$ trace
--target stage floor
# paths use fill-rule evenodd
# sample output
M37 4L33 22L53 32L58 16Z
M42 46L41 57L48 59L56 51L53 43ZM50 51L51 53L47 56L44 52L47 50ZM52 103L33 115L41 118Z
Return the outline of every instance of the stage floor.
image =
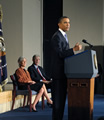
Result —
M29 108L28 107L15 109L15 110L3 113L0 114L0 120L52 120L51 118L52 112L52 108L49 108L46 104L45 102L45 107L43 111L41 108L41 101L37 106L37 108L38 112L29 112ZM94 105L93 116L93 120L98 120L98 118L104 117L104 95L95 95L94 100ZM66 100L66 102L64 115L64 119L62 120L68 120L68 110L67 108L68 104ZM100 119L103 120L104 120L104 119Z

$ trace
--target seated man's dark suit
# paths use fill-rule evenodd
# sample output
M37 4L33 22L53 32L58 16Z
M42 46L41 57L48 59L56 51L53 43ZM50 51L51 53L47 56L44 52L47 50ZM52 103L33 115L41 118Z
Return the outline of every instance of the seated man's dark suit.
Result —
M30 74L32 80L36 82L41 82L42 78L35 67L33 63L32 65L28 67L28 70ZM40 66L38 66L38 67L45 79L49 81L50 79L48 76L47 77L42 67ZM45 84L47 89L50 88L51 88L51 83L47 84Z

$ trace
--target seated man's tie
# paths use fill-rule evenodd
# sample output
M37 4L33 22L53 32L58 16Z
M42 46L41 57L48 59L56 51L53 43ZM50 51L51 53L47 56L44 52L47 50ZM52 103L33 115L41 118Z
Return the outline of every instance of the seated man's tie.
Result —
M43 81L47 81L46 80L42 74L38 67L37 66L37 70L40 76L42 77Z

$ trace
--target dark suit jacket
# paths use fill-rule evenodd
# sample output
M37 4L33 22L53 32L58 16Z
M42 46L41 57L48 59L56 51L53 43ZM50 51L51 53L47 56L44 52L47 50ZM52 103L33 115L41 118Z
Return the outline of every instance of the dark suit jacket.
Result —
M42 81L42 79L37 70L34 66L33 63L29 68L28 66L28 70L30 74L32 80L36 82L40 82L41 79ZM46 75L42 67L40 66L37 67L40 69L40 70L42 74L46 79L47 80L51 79L47 76Z
M70 50L69 45L66 41L66 40L60 31L58 30L53 36L51 40L51 77L54 79L62 79L66 78L64 72L64 61L65 57L71 56L74 55L73 49L71 48Z

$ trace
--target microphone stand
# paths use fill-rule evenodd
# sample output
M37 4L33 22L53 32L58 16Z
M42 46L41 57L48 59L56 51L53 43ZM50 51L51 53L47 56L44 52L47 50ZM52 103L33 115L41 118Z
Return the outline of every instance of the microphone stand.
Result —
M93 45L89 45L90 49L94 48L93 47Z

